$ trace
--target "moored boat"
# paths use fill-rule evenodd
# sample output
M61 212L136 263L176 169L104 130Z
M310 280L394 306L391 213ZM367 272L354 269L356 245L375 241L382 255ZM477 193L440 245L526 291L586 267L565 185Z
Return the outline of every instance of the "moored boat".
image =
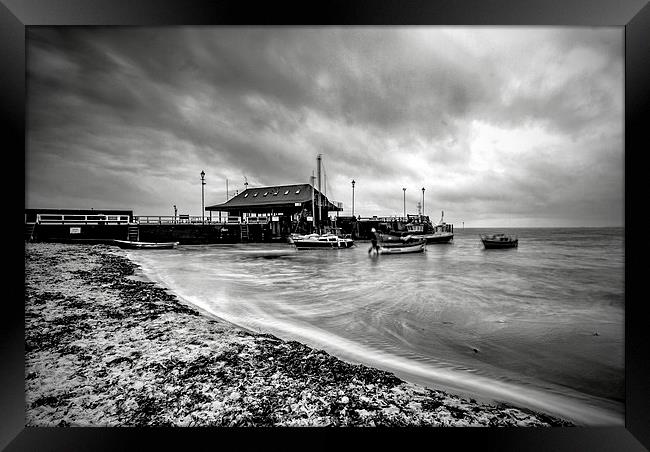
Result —
M433 232L423 232L418 225L407 225L407 230L406 234L410 234L415 236L419 236L426 240L426 244L445 243L450 242L453 238L453 233L445 229L445 225L439 225L441 224L433 226L434 229Z
M422 239L418 240L411 240L400 243L383 242L378 244L378 253L383 255L384 254L403 254L423 252L425 250L426 240Z
M488 234L480 235L480 238L483 244L486 249L495 249L514 248L518 247L518 240L517 236L508 235L503 233L496 233L494 234Z
M440 222L433 225L427 216L409 216L409 222L404 225L405 229L400 234L404 236L409 235L425 239L427 244L448 243L453 239L453 225L449 224L444 221L444 212L443 210Z
M133 241L117 240L113 240L114 243L121 248L128 249L171 249L176 248L179 242L147 242Z
M341 249L350 248L354 245L354 241L349 238L343 238L336 235L327 233L328 234L310 234L302 236L290 238L290 242L294 244L297 249Z
M407 235L401 236L383 233L378 233L377 254L401 254L421 252L425 251L426 240L420 236L414 235Z

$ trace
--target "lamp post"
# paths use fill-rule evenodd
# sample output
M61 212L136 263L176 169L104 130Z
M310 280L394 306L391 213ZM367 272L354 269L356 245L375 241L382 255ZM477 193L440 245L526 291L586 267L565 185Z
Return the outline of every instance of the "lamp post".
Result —
M354 218L354 193L355 181L353 180L351 181L352 187L352 215Z
M202 222L204 225L204 188L205 184L206 184L204 179L205 175L205 172L202 170L200 174L201 175L202 193Z
M424 216L424 199L425 189L423 186L422 191L422 216Z
M176 223L177 219L177 206L175 205L173 205L174 211L174 223Z
M406 215L405 200L405 194L406 188L403 188L404 198L404 219L406 219Z

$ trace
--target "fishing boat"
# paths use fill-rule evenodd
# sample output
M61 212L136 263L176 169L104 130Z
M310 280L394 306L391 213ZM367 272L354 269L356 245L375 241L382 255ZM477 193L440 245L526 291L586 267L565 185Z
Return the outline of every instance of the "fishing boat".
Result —
M403 226L405 230L399 232L397 231L393 232L404 236L407 235L424 238L427 244L447 243L453 240L453 225L449 224L444 221L444 212L443 210L440 222L433 225L428 216L414 215L408 215L408 222Z
M179 242L149 242L133 241L117 240L113 240L114 243L121 248L128 249L171 249L176 248Z
M489 234L480 235L480 238L483 244L486 249L495 249L514 248L518 247L518 240L517 236L508 235L503 233L496 233L487 235Z
M297 249L340 249L351 248L354 244L353 239L340 237L334 234L328 233L324 234L311 234L300 236L295 236L290 238L290 242L294 244Z

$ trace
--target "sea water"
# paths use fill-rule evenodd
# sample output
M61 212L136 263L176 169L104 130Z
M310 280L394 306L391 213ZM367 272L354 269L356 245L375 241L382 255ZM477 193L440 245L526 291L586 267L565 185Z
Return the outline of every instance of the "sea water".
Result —
M390 371L405 380L445 390L483 401L500 401L558 415L582 425L624 425L624 228L567 228L501 229L497 231L518 234L519 248L500 250L485 250L478 235L496 230L456 229L452 243L427 245L425 253L372 256L368 255L369 242L358 242L354 248L335 250L297 250L288 244L192 245L170 250L129 250L130 259L141 265L143 274L167 287L183 299L219 317L249 329L299 341L349 361Z

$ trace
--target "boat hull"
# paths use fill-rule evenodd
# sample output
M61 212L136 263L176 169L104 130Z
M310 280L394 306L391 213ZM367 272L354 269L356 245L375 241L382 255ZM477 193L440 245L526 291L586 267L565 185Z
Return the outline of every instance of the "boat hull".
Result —
M354 243L352 240L346 239L335 241L328 241L306 240L293 240L293 243L297 249L344 249L353 247Z
M141 242L131 241L113 240L114 243L121 248L126 249L171 249L175 248L180 242Z
M400 254L417 253L425 251L426 241L423 239L416 240L410 239L404 242L385 241L378 243L379 247L378 254Z
M413 239L419 239L426 240L426 244L449 243L453 238L453 233L447 232L440 232L436 233L428 233L430 234L415 233L411 234L403 233L401 235L389 234L380 234L380 240L387 243L400 242L404 240L404 237L409 237L409 236Z
M479 237L481 241L486 249L501 249L514 248L518 247L518 239L516 236L512 236L501 233L496 234L488 235L480 235Z
M509 242L502 242L492 241L482 240L483 244L486 249L498 249L517 248L518 246L518 240L516 240Z
M446 232L444 233L429 234L422 236L426 239L426 243L428 244L445 243L449 243L453 238L453 233L448 233Z
M378 253L383 255L386 254L404 254L424 252L425 248L425 243L420 243L418 244L412 245L392 246L388 247L380 245Z

